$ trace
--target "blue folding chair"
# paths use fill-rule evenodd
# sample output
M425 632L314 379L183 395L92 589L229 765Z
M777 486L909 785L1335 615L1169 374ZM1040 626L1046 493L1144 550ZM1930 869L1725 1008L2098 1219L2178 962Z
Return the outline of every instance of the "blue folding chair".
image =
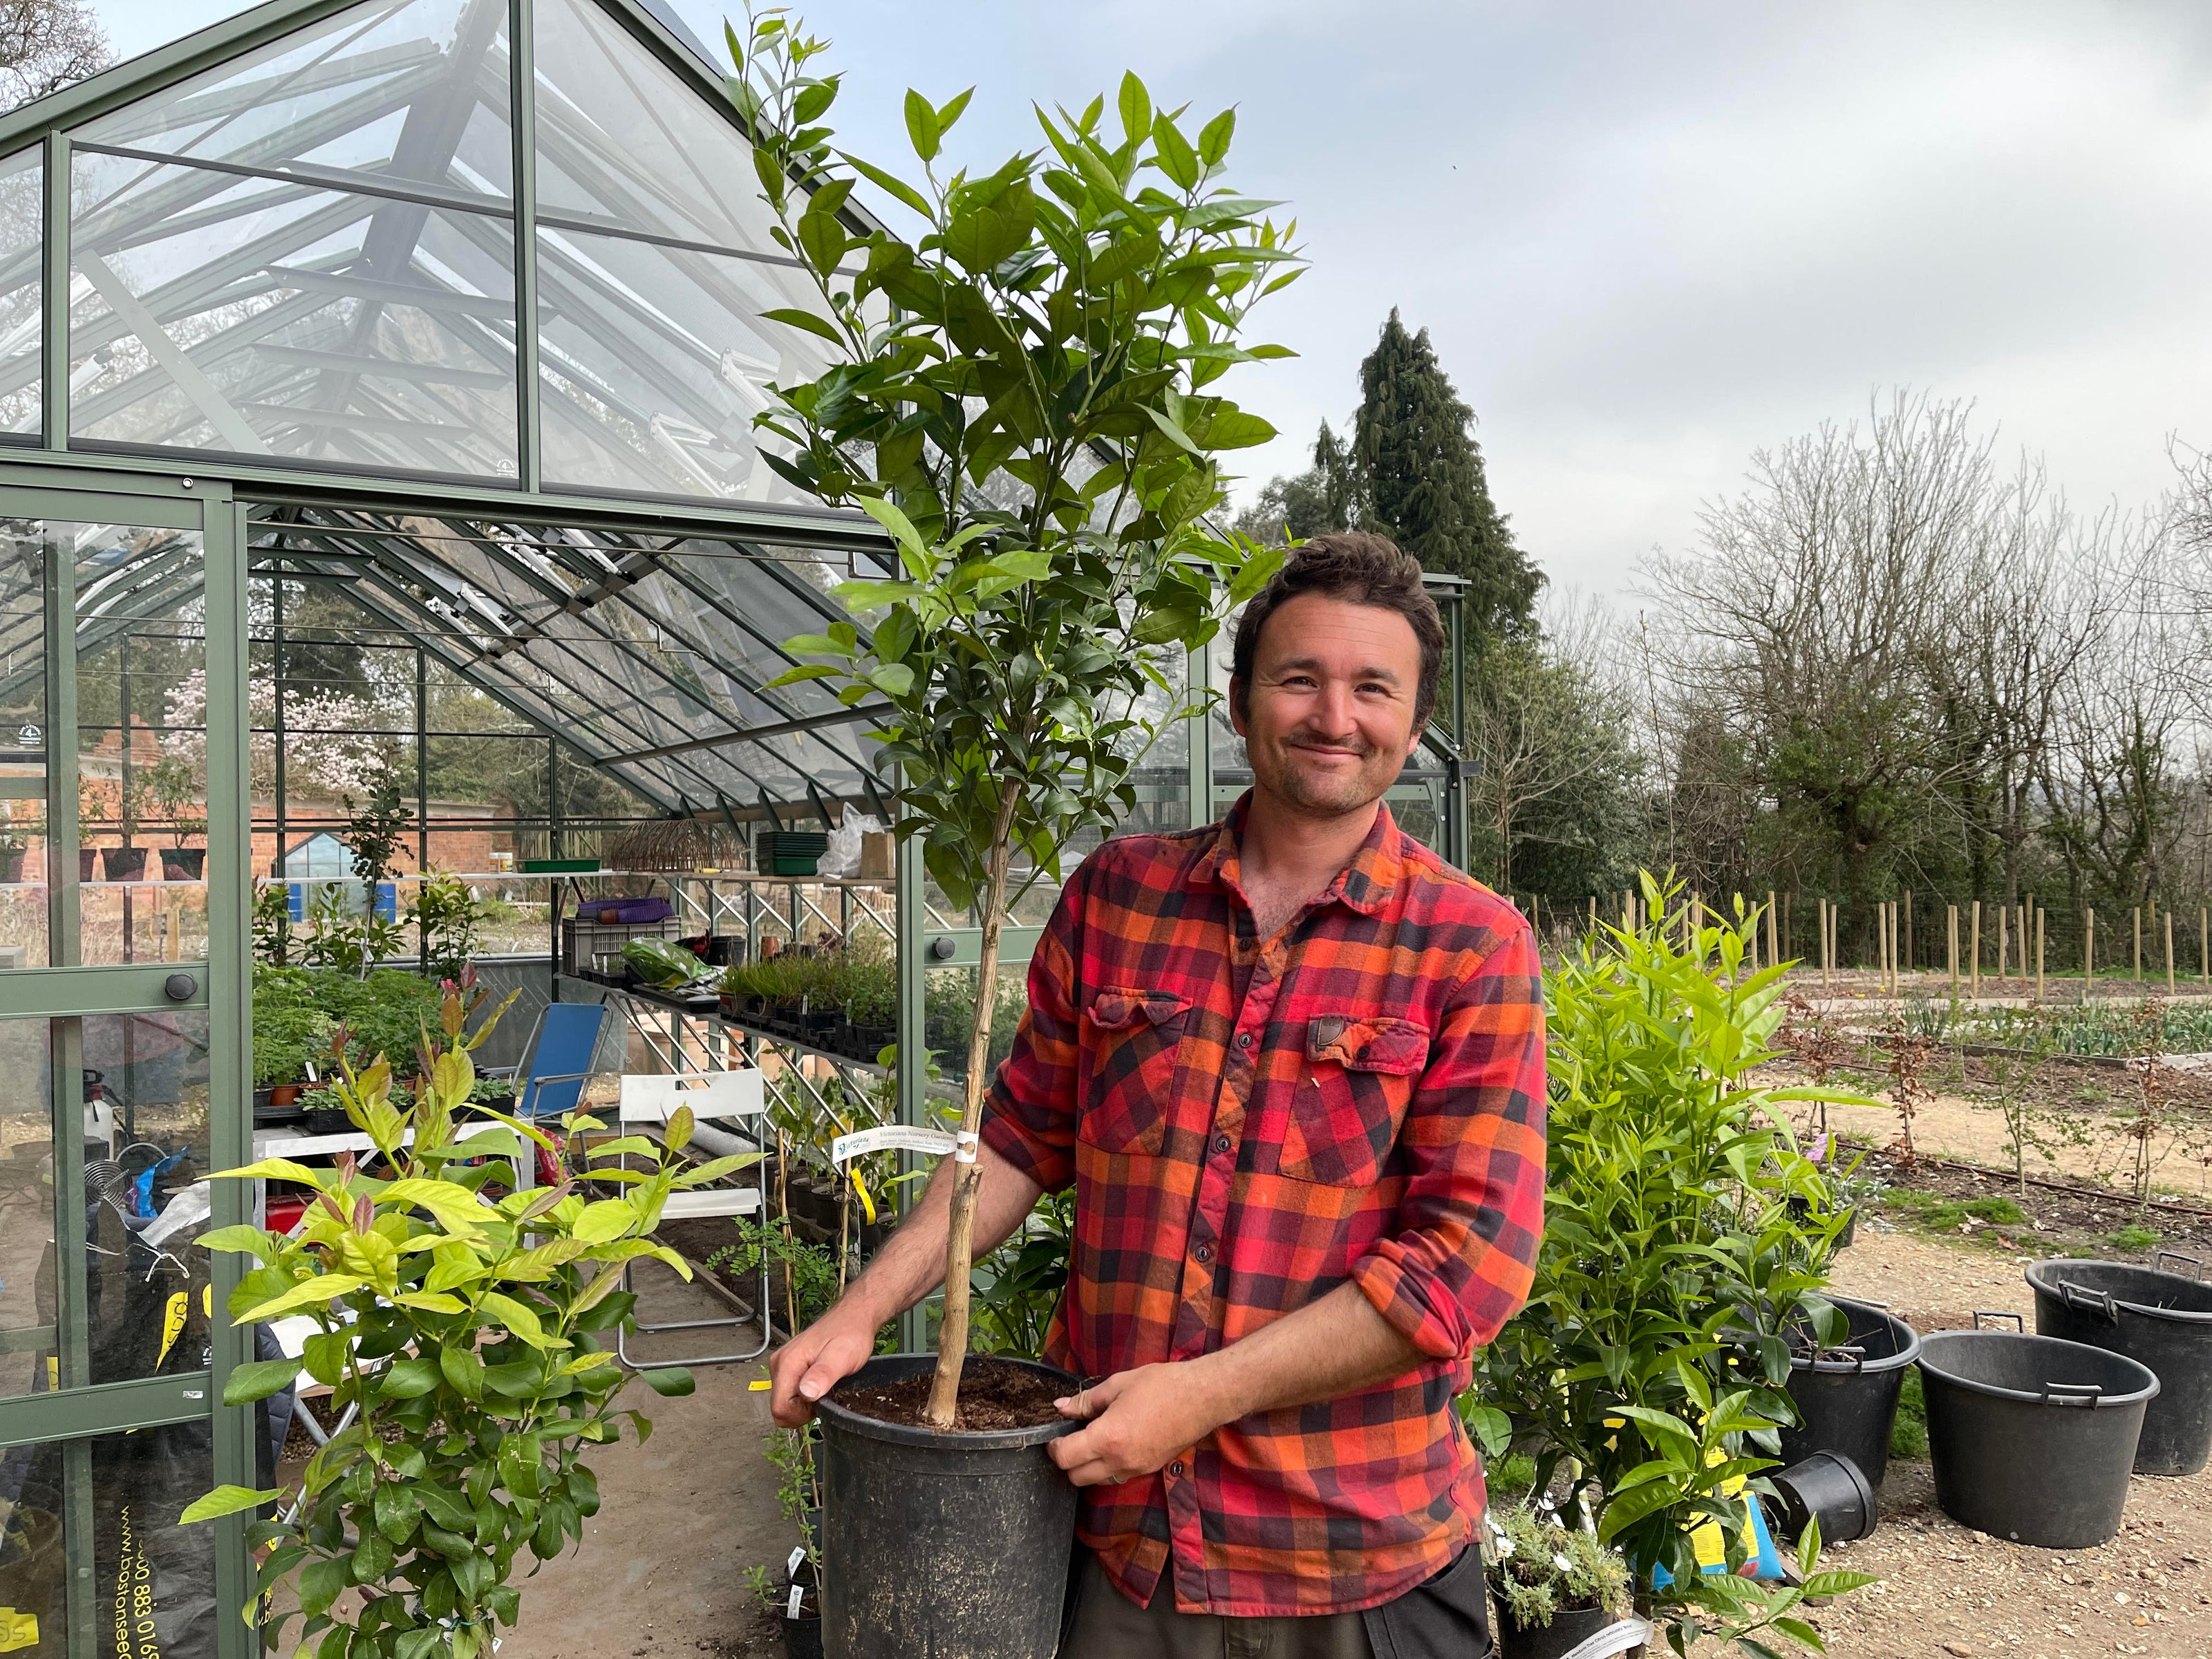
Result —
M512 1068L488 1068L487 1075L510 1075L516 1084L514 1115L527 1121L543 1117L556 1119L577 1108L604 1030L610 1008L604 1003L553 1002L543 1008L525 1045L523 1062Z

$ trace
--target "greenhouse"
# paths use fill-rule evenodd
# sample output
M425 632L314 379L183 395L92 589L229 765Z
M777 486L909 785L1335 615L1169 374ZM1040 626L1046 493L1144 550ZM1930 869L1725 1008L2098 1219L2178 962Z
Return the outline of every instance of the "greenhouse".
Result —
M185 1248L199 1229L264 1218L282 1200L206 1175L331 1138L274 1000L256 1027L255 970L408 975L421 995L394 991L404 1042L438 971L465 962L519 1002L480 1060L538 1087L556 1007L602 1006L569 1077L766 1069L802 1118L921 1124L930 1080L887 1054L938 1049L975 997L979 927L890 846L896 778L877 763L871 713L811 683L769 686L794 661L783 642L843 617L831 586L888 565L878 526L806 500L764 462L754 421L780 384L822 373L822 341L762 313L814 302L769 233L744 135L708 51L648 0L276 0L0 118L0 1025L11 1092L0 1113L0 1497L13 1518L5 1582L19 1649L44 1654L246 1655L252 1566L242 1516L186 1530L176 1511L214 1485L269 1486L267 1409L219 1403L249 1338L217 1313L242 1260ZM694 941L708 961L741 963L835 944L883 978L872 1017L805 1025L637 987L619 952L637 937ZM1139 828L1210 822L1249 781L1219 714L1172 727L1136 769ZM1406 827L1459 858L1464 808L1449 711L1392 797ZM1006 996L1053 894L1028 885L1005 936ZM1219 653L1188 658L1190 688L1219 683ZM465 920L434 941L428 916L439 894Z

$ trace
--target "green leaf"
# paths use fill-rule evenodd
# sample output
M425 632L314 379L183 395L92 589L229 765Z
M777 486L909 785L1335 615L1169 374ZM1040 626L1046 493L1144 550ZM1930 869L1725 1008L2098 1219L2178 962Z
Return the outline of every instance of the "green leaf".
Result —
M835 325L815 312L798 307L778 307L757 313L764 319L776 322L819 337L842 348L846 343Z
M252 1254L267 1264L277 1261L284 1246L283 1239L258 1227L240 1224L214 1230L200 1236L197 1242L204 1249L210 1250Z
M192 1524L254 1509L281 1498L282 1489L258 1491L234 1485L222 1485L188 1505L179 1516L179 1524Z
M935 107L916 90L909 88L904 97L904 117L910 141L916 154L925 163L933 161L939 153L941 142L941 131Z
M1200 133L1198 146L1199 155L1209 167L1220 166L1225 158L1232 140L1236 118L1234 108L1224 111L1206 125Z
M438 1356L441 1370L448 1384L466 1398L474 1400L481 1398L483 1388L484 1364L472 1348L444 1346L440 1348Z
M289 1291L234 1316L235 1324L263 1323L294 1309L325 1303L363 1288L367 1280L349 1274L331 1273L315 1276L299 1283Z
M1153 125L1152 103L1145 86L1133 70L1125 73L1119 92L1119 111L1125 135L1131 141L1138 140L1152 131Z
M226 1407L243 1406L264 1399L280 1392L296 1377L301 1366L297 1360L281 1358L274 1360L250 1362L233 1368L226 1379L222 1401Z
M1510 1448L1513 1433L1511 1420L1507 1413L1494 1407L1477 1405L1462 1408L1462 1419L1477 1441L1486 1457L1501 1458Z
M921 193L890 173L848 153L840 151L839 157L862 176L924 218L933 217L929 204Z
M1205 446L1211 450L1229 450L1253 447L1268 442L1277 435L1277 429L1262 417L1240 410L1226 407L1215 414L1206 430Z
M348 1583L349 1557L314 1560L301 1570L296 1582L301 1610L312 1618L325 1613Z
M1827 1599L1850 1594L1880 1581L1878 1576L1853 1571L1832 1570L1816 1573L1807 1578L1802 1588L1808 1598Z
M1159 112L1152 121L1152 134L1161 170L1180 188L1187 191L1194 188L1200 179L1202 171L1199 159L1165 112Z
M870 684L887 696L896 697L906 696L912 690L915 679L914 670L904 663L890 662L883 664L870 672L867 677Z
M696 1382L690 1370L680 1367L654 1367L641 1370L638 1374L656 1394L667 1397L678 1397L691 1395L696 1389Z
M413 1357L394 1362L384 1373L380 1381L380 1392L389 1398L402 1400L415 1398L430 1393L437 1386L440 1372L437 1364L428 1358Z
M334 1385L343 1373L346 1358L351 1349L353 1338L349 1331L315 1334L307 1338L303 1346L302 1363L315 1381L326 1386Z

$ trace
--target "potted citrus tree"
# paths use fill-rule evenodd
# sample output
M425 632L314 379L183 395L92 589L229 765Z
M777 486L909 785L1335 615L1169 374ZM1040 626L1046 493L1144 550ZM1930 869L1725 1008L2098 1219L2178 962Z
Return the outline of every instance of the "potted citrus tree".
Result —
M798 21L771 12L731 40L741 71L732 89L754 137L775 236L809 273L821 303L766 314L823 340L838 361L815 381L783 386L761 424L787 447L768 459L787 481L826 502L860 507L884 530L886 578L845 583L840 594L858 619L787 643L809 661L783 680L820 679L874 711L882 757L900 769L897 834L954 904L977 918L981 946L953 1181L941 1337L935 1358L874 1362L931 1381L903 1443L929 1456L951 1448L1017 1459L1038 1486L1036 1520L946 1510L924 1526L910 1504L836 1504L841 1462L855 1446L832 1408L824 1444L832 1488L824 1613L828 1644L848 1655L910 1651L934 1638L978 1657L1049 1648L1066 1551L1047 1536L1038 1576L980 1610L972 1572L917 1573L864 1610L843 1591L899 1562L1003 1561L1005 1531L1073 1524L1041 1440L1066 1426L1053 1412L994 1451L957 1423L970 1311L969 1271L1003 921L1015 880L1054 879L1071 837L1112 824L1135 804L1131 767L1160 731L1197 710L1174 672L1280 559L1207 523L1225 496L1224 457L1273 437L1273 427L1220 394L1217 383L1235 365L1288 353L1241 340L1252 307L1298 273L1286 231L1223 182L1234 113L1187 125L1185 112L1158 109L1135 75L1079 111L1038 112L1041 146L987 170L954 166L944 147L969 98L905 97L913 167L903 176L838 149L826 119L840 86ZM862 226L846 212L855 189L871 190L904 230ZM966 1596L957 1636L927 1630Z

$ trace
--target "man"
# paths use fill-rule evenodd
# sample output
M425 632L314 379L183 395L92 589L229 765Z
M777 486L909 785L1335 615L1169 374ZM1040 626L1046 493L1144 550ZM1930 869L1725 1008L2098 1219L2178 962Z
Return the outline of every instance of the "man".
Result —
M1111 840L1073 873L1030 963L1030 1008L990 1098L975 1231L979 1252L1011 1233L1045 1188L1077 1188L1070 1280L1045 1357L1096 1382L1060 1407L1087 1424L1049 1448L1084 1496L1065 1659L1237 1654L1278 1659L1473 1659L1490 1650L1480 1552L1468 1547L1484 1500L1480 1463L1451 1411L1474 1347L1490 1340L1526 1297L1542 1222L1544 1079L1540 969L1529 929L1513 908L1401 833L1382 805L1434 704L1444 636L1415 562L1382 538L1352 532L1307 542L1246 610L1236 638L1229 702L1255 781L1224 823L1184 834ZM773 1409L788 1425L868 1357L877 1328L940 1283L949 1193L939 1180L844 1299L775 1357Z

